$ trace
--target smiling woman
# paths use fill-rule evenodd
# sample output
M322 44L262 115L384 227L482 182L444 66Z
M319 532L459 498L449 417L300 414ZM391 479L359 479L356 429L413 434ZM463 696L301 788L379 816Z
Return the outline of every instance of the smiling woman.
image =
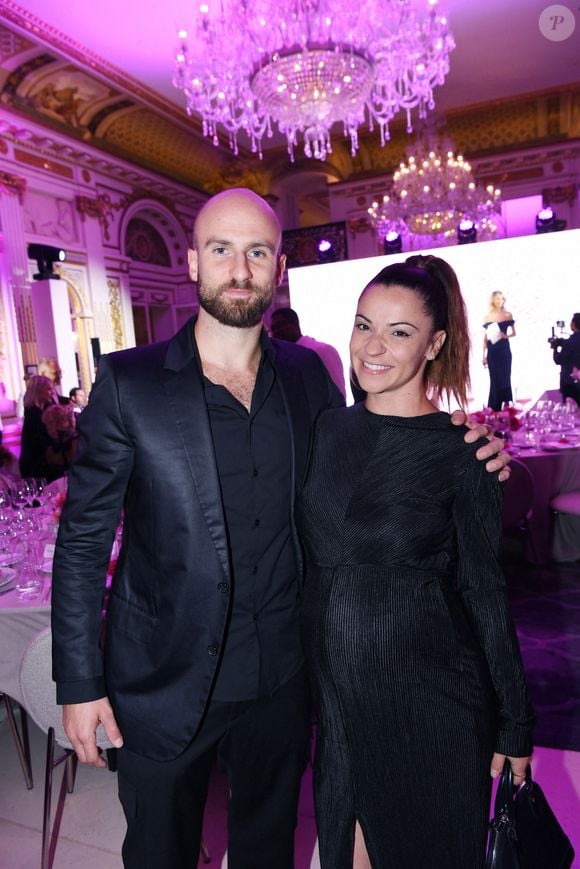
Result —
M366 393L365 403L326 412L317 427L309 475L297 506L297 522L306 552L307 572L302 605L305 649L317 702L319 724L315 770L315 795L322 869L432 869L483 869L491 777L510 759L516 782L521 782L531 748L532 721L516 636L509 618L504 581L495 558L501 532L499 483L475 458L475 448L436 406L436 397L448 392L464 403L468 377L468 335L463 301L454 271L441 258L417 256L382 270L365 288L359 300L350 345L353 372ZM412 769L419 786L401 787Z
M361 387L367 394L367 406L377 412L413 416L437 410L434 401L444 393L453 394L464 406L469 378L468 368L469 346L466 311L455 273L447 263L435 257L410 257L406 264L395 264L384 269L367 286L360 297L350 344L352 370Z

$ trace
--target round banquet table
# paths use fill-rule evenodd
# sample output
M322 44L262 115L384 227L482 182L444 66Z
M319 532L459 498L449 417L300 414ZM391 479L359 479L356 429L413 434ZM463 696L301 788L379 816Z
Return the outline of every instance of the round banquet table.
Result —
M0 692L5 693L17 701L21 701L19 678L20 665L26 648L39 631L50 625L50 577L46 577L44 587L39 598L31 600L20 600L18 590L14 589L0 596Z
M550 501L555 495L573 491L580 491L580 446L557 448L550 450L521 450L516 456L529 470L534 481L534 500L529 527L531 540L528 546L526 554L530 561L543 564L551 560L559 562L570 562L580 559L580 517L559 515L555 518L550 508Z

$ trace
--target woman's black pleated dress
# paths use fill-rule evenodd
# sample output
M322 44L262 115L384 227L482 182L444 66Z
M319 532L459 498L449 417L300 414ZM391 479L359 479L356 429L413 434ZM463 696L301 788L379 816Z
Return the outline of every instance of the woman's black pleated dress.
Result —
M307 563L303 603L303 635L318 715L315 797L322 869L351 869L355 816L362 826L373 869L478 869L483 866L490 793L489 767L493 751L522 756L530 752L532 719L517 641L508 611L503 578L495 557L501 531L499 482L474 457L476 446L464 443L464 427L454 427L443 412L408 418L375 415L360 405L327 412L319 423L308 480L298 503L297 518Z

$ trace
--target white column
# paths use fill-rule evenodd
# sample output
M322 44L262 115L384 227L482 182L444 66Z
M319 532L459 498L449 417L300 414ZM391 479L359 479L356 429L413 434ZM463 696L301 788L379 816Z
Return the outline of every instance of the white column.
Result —
M35 326L38 357L56 357L63 372L61 388L62 394L67 396L70 389L78 385L78 381L74 351L73 333L67 287L66 282L59 279L47 279L38 281L33 280L30 287L31 302Z

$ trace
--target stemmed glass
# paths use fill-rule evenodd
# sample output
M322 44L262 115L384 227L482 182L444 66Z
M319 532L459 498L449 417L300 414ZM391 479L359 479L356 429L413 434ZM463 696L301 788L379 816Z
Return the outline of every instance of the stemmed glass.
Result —
M17 517L18 533L25 546L25 555L16 584L21 599L29 600L39 597L42 591L43 582L39 575L34 542L37 534L36 522L28 514L21 510Z
M25 479L21 479L16 481L15 481L10 490L10 494L13 507L17 510L30 506L32 496L30 488L30 481Z

